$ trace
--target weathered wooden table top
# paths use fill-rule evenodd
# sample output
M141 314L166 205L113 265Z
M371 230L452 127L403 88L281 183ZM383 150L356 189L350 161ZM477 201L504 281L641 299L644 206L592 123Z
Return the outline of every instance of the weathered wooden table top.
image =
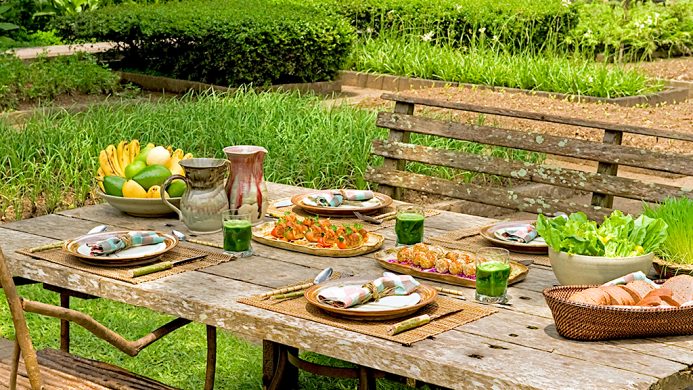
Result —
M273 341L431 383L454 388L614 388L685 388L693 362L693 337L680 337L599 342L577 342L563 339L557 334L550 312L540 292L545 288L557 283L550 268L532 265L526 280L508 289L512 306L501 308L500 312L415 344L411 347L238 303L239 298L311 278L328 265L341 273L377 278L383 271L370 256L347 258L326 258L285 251L253 243L256 255L197 271L183 273L137 285L97 276L14 253L16 249L44 244L81 235L93 226L105 224L120 228L170 230L172 225L184 232L188 230L174 219L149 219L129 217L105 204L71 210L51 215L0 225L0 244L10 262L14 274L25 278L157 311L226 329L237 334ZM426 235L432 235L455 229L486 224L489 219L448 212L426 219ZM275 199L307 191L303 188L268 183L271 198ZM394 245L394 230L390 228L377 231L387 238L386 247ZM221 242L221 233L200 237L205 240ZM459 288L466 291L468 299L473 298L474 290Z

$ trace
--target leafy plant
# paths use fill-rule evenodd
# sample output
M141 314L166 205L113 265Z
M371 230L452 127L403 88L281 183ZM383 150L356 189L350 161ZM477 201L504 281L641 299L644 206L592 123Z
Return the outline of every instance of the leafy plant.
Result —
M10 11L10 5L0 5L0 46L14 41L9 35L9 31L14 31L19 29L19 26L13 23L6 21L6 17L2 16Z
M341 67L353 39L353 29L342 19L329 16L315 9L304 6L275 4L268 0L192 0L158 5L119 5L63 18L58 29L69 39L95 39L120 42L125 57L123 66L157 72L174 77L232 86L250 83L263 85L268 84L323 81L333 78Z
M668 224L667 237L657 253L672 262L682 264L693 264L693 199L685 198L680 198L676 199L667 199L662 204L652 207L646 204L643 211L644 214L652 218L658 218L663 220Z
M567 218L558 217L549 219L543 215L539 215L537 221L537 232L554 251L580 255L601 256L611 258L637 256L656 251L665 240L667 236L667 223L662 219L649 217L642 215L636 219L629 215L624 215L620 210L615 210L598 227L596 222L589 220L584 213L573 213Z

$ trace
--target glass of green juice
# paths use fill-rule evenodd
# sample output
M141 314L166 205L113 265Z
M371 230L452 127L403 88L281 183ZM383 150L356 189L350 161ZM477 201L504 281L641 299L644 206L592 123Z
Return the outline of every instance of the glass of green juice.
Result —
M402 205L397 207L395 230L397 237L397 245L411 245L423 242L425 213L422 207L414 205Z
M222 216L223 246L225 253L241 257L251 256L253 252L251 244L252 232L252 219L250 213L242 213L235 209L223 211Z
M507 287L511 269L509 261L509 250L501 248L484 248L477 251L476 262L476 292L475 297L477 301L487 303L503 303L507 302Z

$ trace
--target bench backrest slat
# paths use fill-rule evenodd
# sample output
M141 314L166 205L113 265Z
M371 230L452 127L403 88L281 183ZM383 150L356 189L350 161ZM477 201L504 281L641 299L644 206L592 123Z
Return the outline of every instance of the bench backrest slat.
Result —
M457 151L384 140L373 140L372 153L383 157L423 163L494 175L546 184L583 191L597 192L627 198L652 202L660 202L669 197L691 196L693 193L691 189L687 191L678 187L598 173L562 168L511 160L490 156L473 154Z
M474 202L479 202L481 198L485 204L528 212L549 214L557 211L568 212L574 212L581 211L593 218L602 218L611 213L612 209L589 205L572 203L561 199L555 199L538 196L529 198L520 196L512 190L495 187L486 187L470 183L460 184L445 179L397 170L379 168L368 170L367 175L368 180L394 187L433 193Z
M595 142L573 138L537 133L531 133L486 126L471 125L415 116L381 112L377 119L377 126L390 129L445 137L454 139L557 155L637 167L644 167L651 169L686 175L693 175L693 160L688 156L669 154L634 147Z
M505 116L547 122L614 131L651 136L676 140L693 141L693 133L686 133L662 129L649 128L645 127L590 120L524 111L476 105L416 97L405 97L394 94L386 94L381 95L381 99L391 100L404 103L459 110L494 115Z

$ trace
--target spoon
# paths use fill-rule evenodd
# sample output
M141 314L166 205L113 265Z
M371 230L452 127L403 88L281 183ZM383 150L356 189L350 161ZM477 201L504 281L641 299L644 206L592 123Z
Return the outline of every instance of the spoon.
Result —
M210 242L193 239L189 239L185 234L181 232L176 230L172 230L172 234L173 234L177 237L179 241L185 241L196 244L208 246L223 249L223 245Z
M272 299L282 299L291 298L303 295L303 290L304 290L312 286L329 280L333 273L333 269L329 267L322 270L315 278L313 282L295 286L283 288L284 289L273 290L260 295L259 298L266 299L272 296Z

